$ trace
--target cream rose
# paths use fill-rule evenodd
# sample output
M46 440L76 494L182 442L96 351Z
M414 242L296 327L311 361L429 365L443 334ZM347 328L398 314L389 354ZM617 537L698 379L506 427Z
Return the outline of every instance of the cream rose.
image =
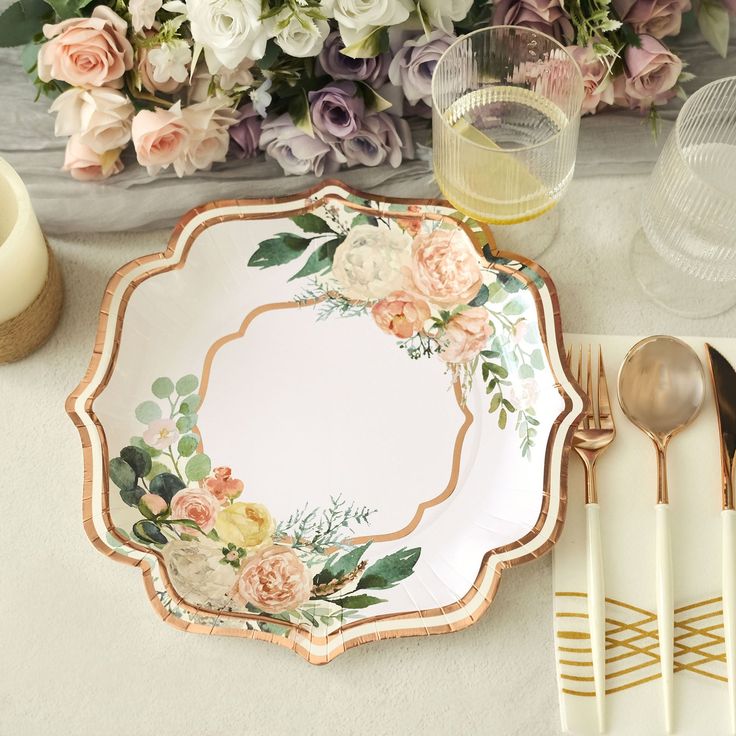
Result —
M238 572L232 565L219 563L223 556L221 544L217 544L206 538L199 537L196 541L186 541L176 540L168 542L162 549L163 560L170 578L178 594L191 604L219 608L232 604L231 596L237 577Z
M333 9L334 18L338 23L341 36L346 46L350 45L370 35L376 28L397 25L407 20L414 9L414 3L410 0L334 0Z
M38 56L38 76L43 81L60 80L79 87L122 86L122 76L133 66L133 49L126 37L127 23L107 6L97 5L89 18L75 18L64 20L57 24L46 24L43 28L44 35L49 41L41 46Z
M139 164L146 167L151 177L174 163L181 170L181 161L189 145L191 133L188 123L183 119L180 103L178 102L168 110L159 108L153 111L142 110L135 115L132 125L132 138Z
M379 299L400 288L402 284L402 268L408 266L411 239L405 233L369 225L359 225L351 229L343 243L339 245L334 255L332 274L339 284L339 289L346 297L362 300L370 300Z
M441 306L453 306L466 304L476 296L482 284L482 276L478 258L466 234L461 229L445 230L438 229L430 233L419 234L413 241L410 268L407 274L407 290L418 294Z
M257 548L269 542L275 527L271 516L266 507L258 503L246 502L237 502L219 511L215 523L215 529L219 537L224 541L246 549Z
M191 133L181 159L174 164L179 176L191 174L195 171L208 169L216 162L225 162L230 140L228 128L237 121L237 114L230 106L230 98L211 97L204 101L184 108L181 114Z
M473 0L419 0L418 4L427 15L432 26L439 28L449 34L454 33L454 27L453 23L465 19L470 9L473 4Z
M270 546L246 560L240 571L236 587L237 593L244 601L267 613L275 614L294 609L307 602L310 598L312 586L312 576L307 568L291 548L282 546Z
M77 136L73 136L68 139L65 155L63 170L69 172L73 178L82 181L99 181L119 173L123 170L123 165L119 158L121 149L117 149L99 154L81 142Z
M430 318L430 309L426 302L403 291L395 291L372 306L372 315L379 328L385 332L405 340L423 329L424 323Z
M305 58L319 55L330 30L327 20L313 19L306 16L299 15L287 7L281 13L272 19L273 29L272 33L275 43L288 55L299 58Z
M221 507L218 499L205 488L192 488L181 490L174 495L171 504L171 520L189 520L197 524L206 535L215 527L215 520ZM191 533L191 528L184 525L177 525L179 531Z
M493 328L489 321L488 311L483 307L473 307L465 310L454 316L447 325L444 333L440 339L443 349L439 354L441 359L447 363L456 364L462 364L467 363L477 356L485 347L488 340L493 333Z
M67 90L54 100L49 111L56 113L55 134L61 136L77 135L80 142L91 149L96 153L101 154L116 148L123 148L131 139L131 125L134 108L128 97L118 90L104 87L86 89L73 87Z

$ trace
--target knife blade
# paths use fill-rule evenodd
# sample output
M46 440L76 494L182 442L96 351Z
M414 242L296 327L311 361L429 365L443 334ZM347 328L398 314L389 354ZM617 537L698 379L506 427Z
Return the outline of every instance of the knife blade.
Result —
M727 359L714 347L706 343L707 350L718 414L719 431L721 440L722 481L722 509L736 509L734 493L736 462L736 372Z
M732 734L736 734L736 511L734 507L734 495L736 459L736 371L724 356L712 346L706 343L711 375L717 408L721 453L722 475L722 585L724 632L729 698L729 715Z

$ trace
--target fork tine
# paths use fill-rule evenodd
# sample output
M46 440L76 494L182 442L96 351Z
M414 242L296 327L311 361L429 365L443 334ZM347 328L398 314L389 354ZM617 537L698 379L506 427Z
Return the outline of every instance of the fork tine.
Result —
M590 403L588 413L589 418L594 428L598 428L599 426L595 397L593 391L593 372L591 345L588 346L587 365L587 370L586 391L588 395Z
M577 376L577 382L582 388L583 384L584 373L583 362L583 347L581 346L578 353ZM589 428L590 411L587 411L583 417L582 421L582 425L585 429ZM592 402L589 388L586 391L589 402Z
M601 429L613 429L615 425L611 411L610 400L602 354L602 349L599 345L599 354L598 359L599 365L598 398L600 425Z

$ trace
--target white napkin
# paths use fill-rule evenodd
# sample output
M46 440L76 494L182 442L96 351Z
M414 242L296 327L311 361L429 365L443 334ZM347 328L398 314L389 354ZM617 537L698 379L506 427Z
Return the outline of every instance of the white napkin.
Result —
M607 620L606 685L607 733L614 735L647 736L665 732L659 671L655 594L655 544L656 457L653 443L624 417L617 400L617 374L626 352L639 338L584 335L565 335L566 346L602 346L617 433L615 440L598 462L598 485L603 546ZM671 441L668 458L675 599L675 733L714 736L729 733L721 595L721 483L718 424L704 345L707 340L736 366L736 339L682 338L695 349L706 367L706 404L694 423ZM566 524L553 556L555 651L563 731L573 734L598 734L587 625L584 488L582 465L575 454L571 453Z

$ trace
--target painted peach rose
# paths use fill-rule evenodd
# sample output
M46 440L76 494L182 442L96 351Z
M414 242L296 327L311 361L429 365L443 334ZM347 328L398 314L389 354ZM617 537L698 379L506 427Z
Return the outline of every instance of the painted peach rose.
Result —
M420 233L422 229L422 217L406 217L404 218L396 218L397 224L406 232L413 237L414 237ZM417 214L421 214L421 207L418 205L408 205L407 209L407 213Z
M107 6L97 5L89 18L71 18L56 24L44 24L43 33L49 41L41 46L38 56L38 76L43 81L59 80L79 87L122 86L122 76L133 67L133 49L126 37L127 23Z
M241 494L244 489L244 485L242 481L232 477L232 473L231 468L224 466L213 468L213 477L207 478L204 482L206 489L221 503L236 498Z
M139 164L147 168L149 175L153 176L172 164L179 165L184 159L191 135L191 131L187 122L183 119L179 101L167 111L161 108L153 110L140 110L133 119L132 128L132 138Z
M205 534L214 528L216 518L221 507L219 502L206 488L189 488L180 491L174 495L171 504L171 519L187 519L196 523ZM183 525L178 525L179 531L188 532L190 528Z
M481 271L477 256L466 234L461 229L447 230L438 229L430 233L418 235L413 241L410 267L407 277L408 290L424 297L441 306L454 306L468 303L477 295L482 283Z
M422 329L425 322L430 316L430 308L424 300L419 299L404 291L396 291L376 303L371 310L373 318L380 329L387 333L402 339L407 339Z
M236 502L218 512L214 527L221 540L246 549L257 548L269 542L275 527L271 516L266 507L258 503L246 502Z
M101 154L97 153L80 141L78 136L71 136L67 142L63 170L69 172L73 178L82 181L99 181L119 173L124 169L119 156L122 149L115 149Z
M165 450L171 445L179 439L179 433L176 427L176 422L172 419L160 419L151 422L143 433L142 437L146 444L153 448L160 450Z
M341 293L352 299L367 300L379 299L400 288L402 283L402 267L408 266L410 241L408 236L401 232L370 225L359 225L351 229L345 240L336 249L333 265L332 274L338 282Z
M440 341L443 345L443 349L439 356L443 361L453 364L464 364L476 357L485 346L494 329L490 323L488 313L484 307L475 307L466 309L453 317L445 328L445 332Z
M168 507L166 500L160 496L150 493L145 493L140 499L138 503L140 509L143 512L147 511L151 516L157 516L165 512Z
M294 609L307 602L310 598L312 586L312 576L307 568L291 548L276 545L265 548L257 554L247 559L241 570L236 586L237 594L246 602L265 612L275 614Z

